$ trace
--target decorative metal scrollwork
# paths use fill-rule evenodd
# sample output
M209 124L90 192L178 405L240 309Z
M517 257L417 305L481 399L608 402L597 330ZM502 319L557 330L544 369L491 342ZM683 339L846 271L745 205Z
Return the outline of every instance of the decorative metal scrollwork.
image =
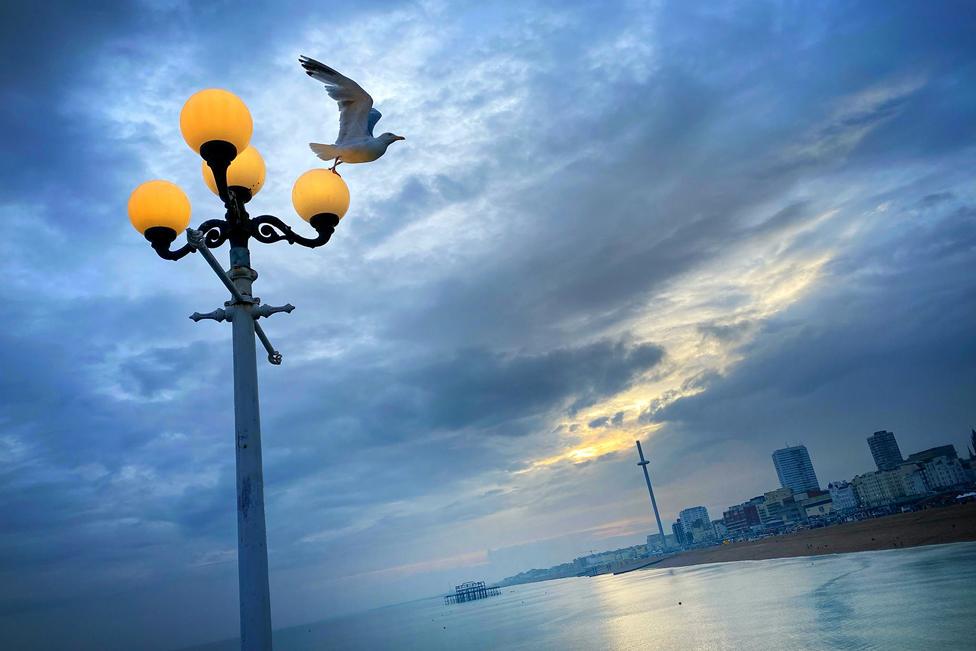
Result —
M197 229L203 233L204 242L208 248L217 248L226 241L229 235L229 230L230 224L224 219L211 219L202 223Z
M296 235L288 225L275 216L269 215L263 215L249 220L248 225L248 230L252 237L262 243L272 243L285 240L292 244Z
M211 219L204 222L196 229L199 233L194 244L188 243L175 250L169 250L177 234L172 229L161 227L147 229L145 235L159 255L164 259L177 260L203 246L207 249L217 248L230 239L232 246L246 246L248 237L252 237L261 243L272 243L284 240L291 244L298 244L310 248L316 248L329 242L340 219L337 215L324 213L313 216L309 222L317 233L316 237L310 238L300 235L280 219L272 215L262 215L251 219L241 205L233 210L229 210L225 219Z
M296 233L280 219L272 215L261 215L248 221L247 226L249 234L257 240L264 243L272 243L285 240L290 244L298 244L310 248L314 248L326 244L330 239L338 222L338 216L331 220L331 216L316 216L312 221L312 225L319 234L314 238L307 238ZM325 217L319 220L318 217Z

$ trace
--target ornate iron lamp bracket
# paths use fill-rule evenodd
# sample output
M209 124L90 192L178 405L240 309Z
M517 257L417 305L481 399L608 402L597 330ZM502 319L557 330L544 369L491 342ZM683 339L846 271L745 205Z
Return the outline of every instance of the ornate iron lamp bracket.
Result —
M331 214L322 214L314 216L309 222L318 234L316 238L307 238L296 233L293 229L278 218L272 215L262 215L249 220L246 225L250 235L256 240L263 243L272 243L284 240L291 244L298 244L310 248L316 248L329 242L339 221L339 217Z

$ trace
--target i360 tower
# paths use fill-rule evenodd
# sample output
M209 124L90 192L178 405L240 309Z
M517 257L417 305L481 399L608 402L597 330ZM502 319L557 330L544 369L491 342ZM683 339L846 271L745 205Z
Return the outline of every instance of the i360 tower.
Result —
M668 547L667 539L664 532L663 528L648 472L647 466L649 462L644 457L640 441L636 442L640 460L637 465L641 465L650 497L653 511L660 533L662 544L662 548L666 551Z

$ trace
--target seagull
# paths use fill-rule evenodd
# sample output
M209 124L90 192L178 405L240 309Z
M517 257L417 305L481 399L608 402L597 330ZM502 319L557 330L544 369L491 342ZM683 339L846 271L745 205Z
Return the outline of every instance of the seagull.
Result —
M375 161L383 155L391 143L406 138L389 132L373 137L373 130L382 115L373 105L373 98L355 82L328 66L308 57L300 56L299 61L307 74L325 85L329 96L337 102L339 107L339 134L334 144L309 143L311 150L324 161L334 160L331 170L336 173L336 166L341 163L362 163Z

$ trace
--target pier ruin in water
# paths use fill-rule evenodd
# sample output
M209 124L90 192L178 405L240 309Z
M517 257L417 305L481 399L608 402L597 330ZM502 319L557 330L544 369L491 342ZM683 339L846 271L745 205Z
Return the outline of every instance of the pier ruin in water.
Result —
M444 597L444 604L459 603L481 599L501 594L501 589L496 586L487 586L483 580L476 582L467 582L455 587L455 592Z

